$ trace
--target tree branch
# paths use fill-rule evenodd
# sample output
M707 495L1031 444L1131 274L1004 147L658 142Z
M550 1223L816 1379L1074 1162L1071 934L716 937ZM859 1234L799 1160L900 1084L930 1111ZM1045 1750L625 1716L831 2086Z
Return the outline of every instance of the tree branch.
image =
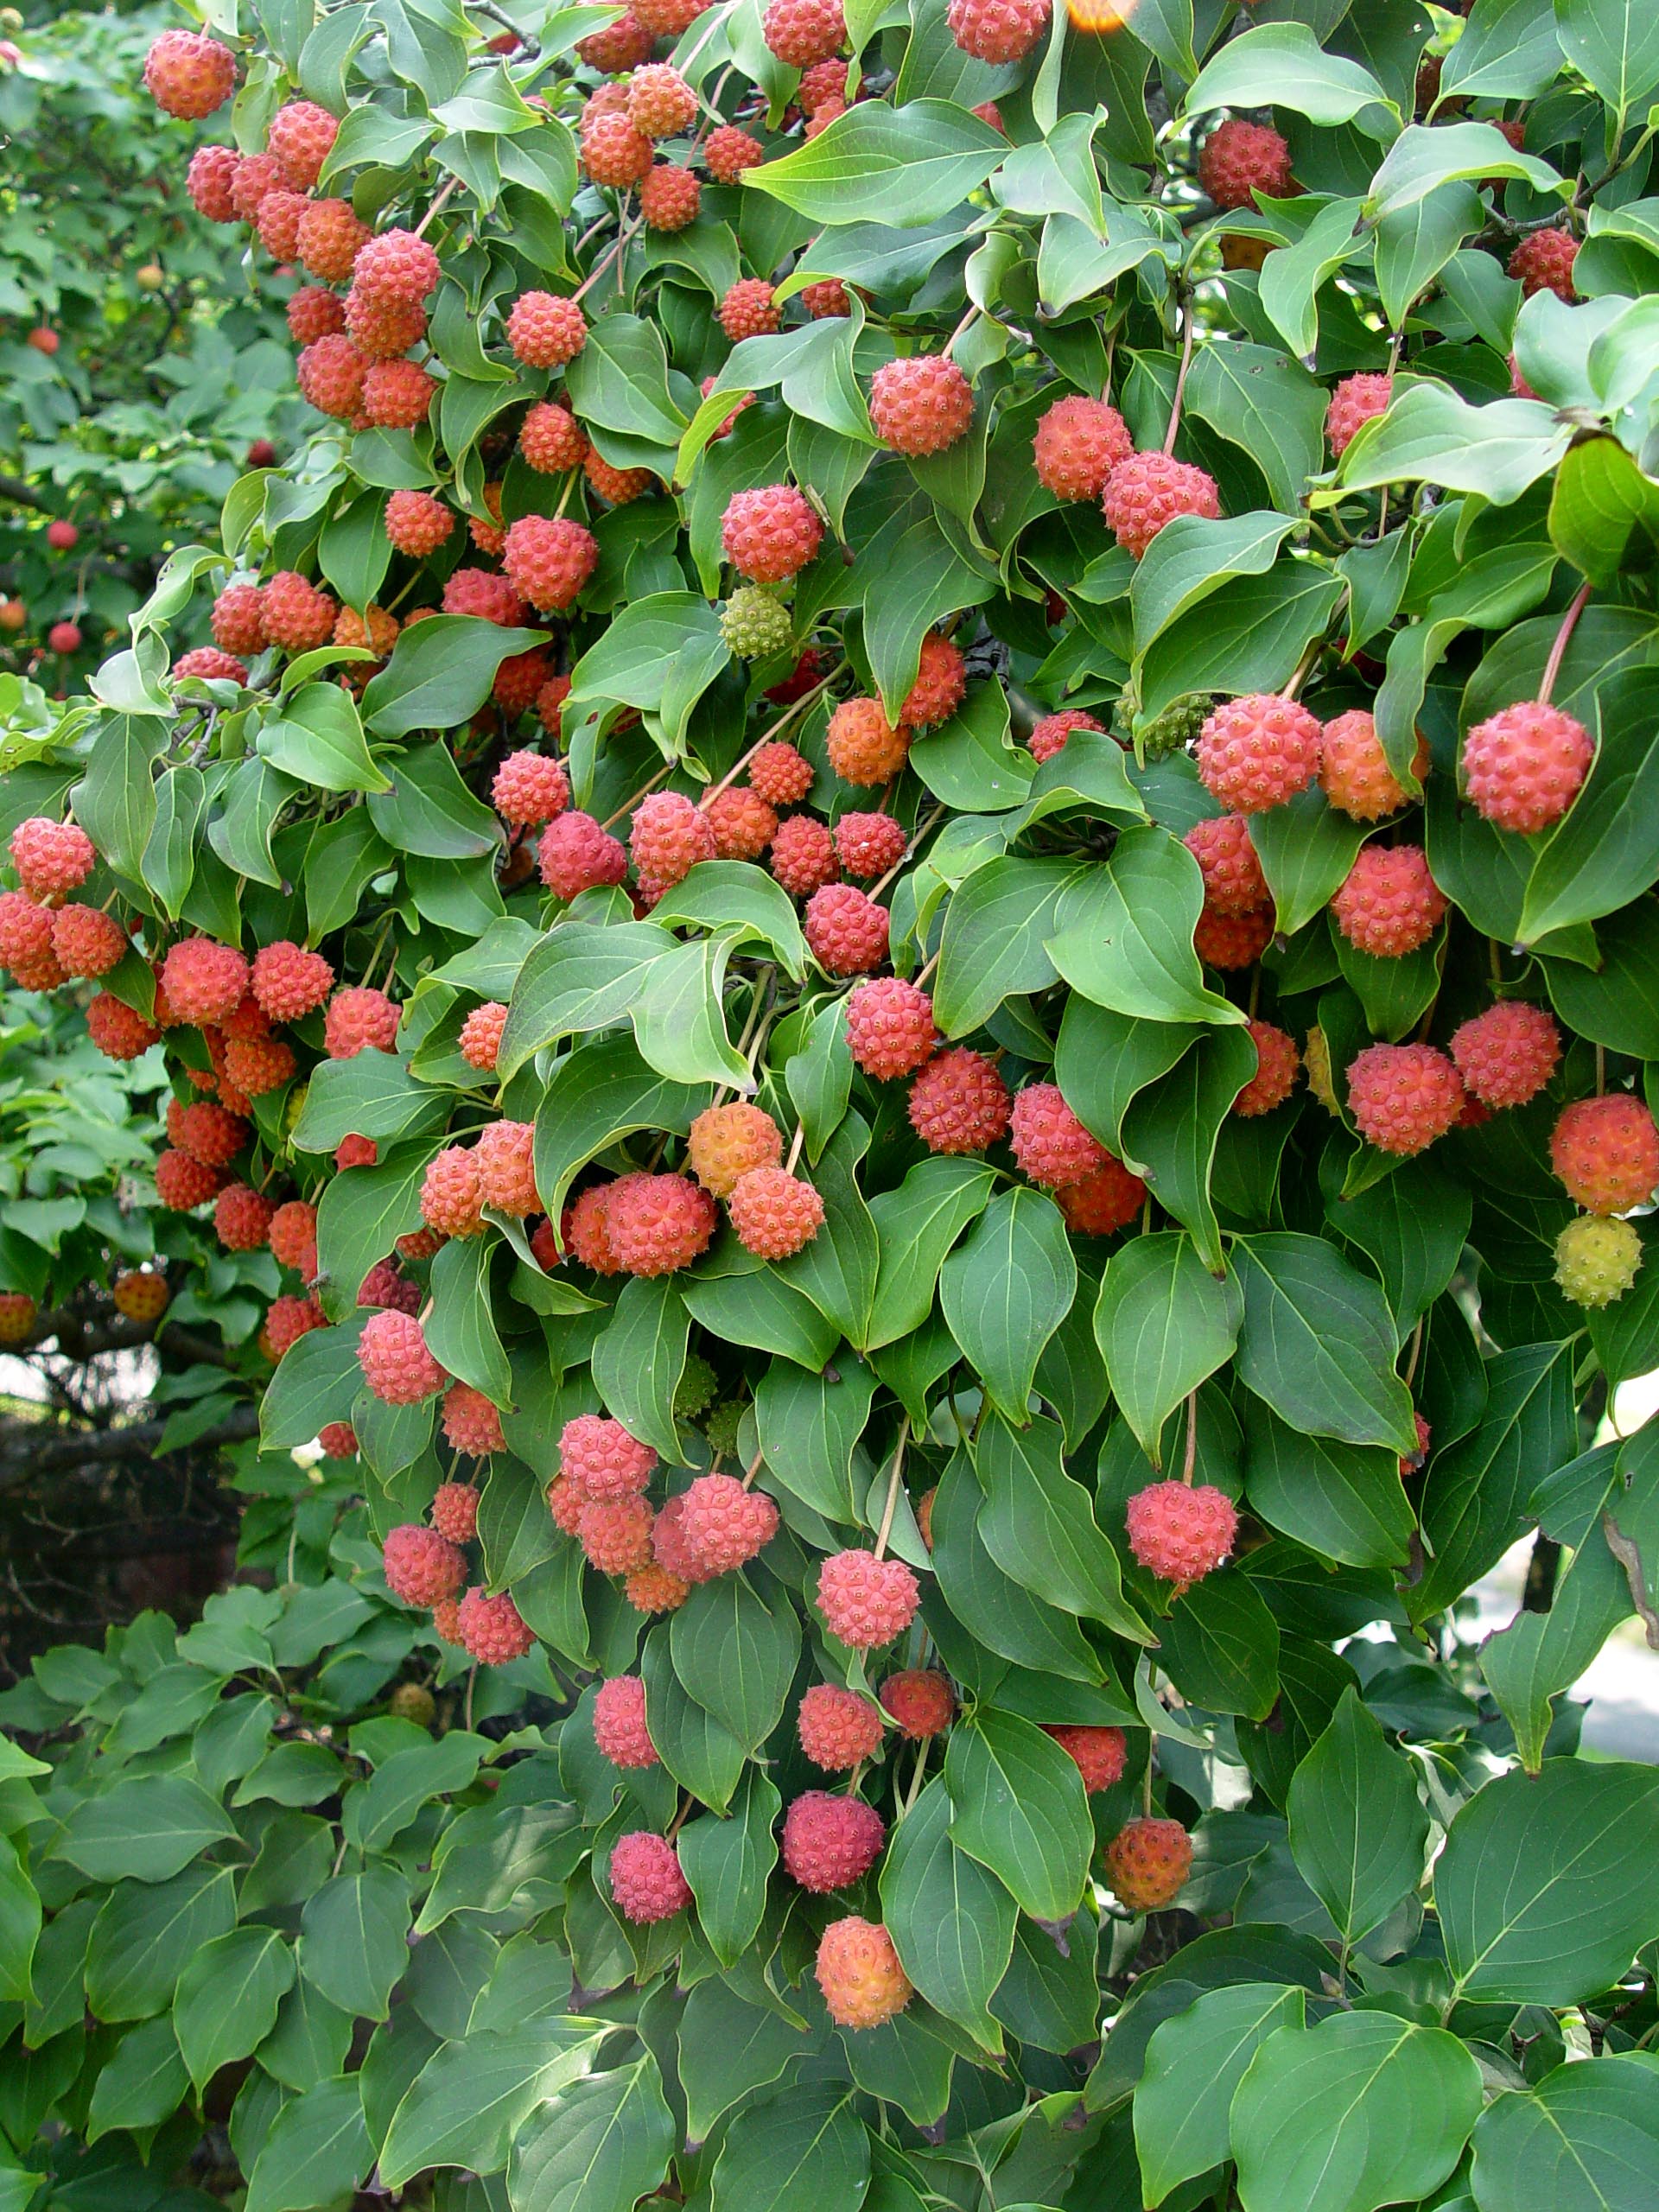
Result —
M99 1431L62 1427L53 1424L11 1423L0 1432L0 1492L18 1488L36 1477L61 1473L88 1464L118 1465L156 1458L167 1424L158 1419ZM258 1408L250 1406L237 1408L190 1446L191 1450L210 1449L247 1440L258 1433Z

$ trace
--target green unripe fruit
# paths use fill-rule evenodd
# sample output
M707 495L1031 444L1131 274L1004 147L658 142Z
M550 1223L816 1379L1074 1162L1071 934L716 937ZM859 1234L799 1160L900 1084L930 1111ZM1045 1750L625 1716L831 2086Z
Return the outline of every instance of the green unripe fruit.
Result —
M1158 760L1183 748L1196 740L1215 702L1211 697L1201 695L1176 702L1146 725L1135 740L1138 755L1144 760Z
M1555 1243L1555 1281L1568 1299L1583 1308L1599 1309L1618 1300L1632 1287L1642 1263L1643 1249L1639 1233L1629 1221L1583 1215L1568 1223Z
M419 1683L404 1682L395 1687L389 1698L389 1709L394 1716L410 1720L423 1727L429 1726L435 1715L435 1701L430 1691Z
M695 1353L687 1357L681 1378L675 1390L673 1409L677 1419L694 1420L713 1402L718 1386L715 1372L709 1362Z
M793 639L793 625L788 612L767 592L753 585L737 588L721 613L720 622L722 637L729 650L740 658L756 659L787 650Z
M140 267L135 273L134 281L139 289L148 292L160 290L165 281L165 274L160 264L150 263Z
M746 1407L739 1402L728 1402L715 1408L704 1422L704 1433L715 1457L730 1457L736 1452L739 1428Z

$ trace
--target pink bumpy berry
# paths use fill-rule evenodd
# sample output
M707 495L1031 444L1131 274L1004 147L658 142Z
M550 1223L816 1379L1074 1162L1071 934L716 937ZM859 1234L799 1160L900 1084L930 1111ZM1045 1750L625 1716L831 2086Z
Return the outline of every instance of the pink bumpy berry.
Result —
M1270 893L1245 817L1237 814L1225 814L1200 821L1186 832L1183 841L1198 862L1203 877L1205 905L1217 913L1236 917L1253 912L1270 903Z
M866 973L887 958L890 923L887 910L861 891L844 884L829 884L815 891L808 902L804 927L807 942L816 961L827 973L839 976Z
M920 1070L911 1087L907 1109L912 1126L931 1152L953 1154L978 1152L1001 1137L1009 1127L1013 1102L994 1063L971 1048L957 1046L939 1053Z
M1150 1485L1130 1497L1127 1509L1128 1538L1132 1554L1145 1568L1182 1588L1214 1571L1230 1554L1236 1534L1239 1516L1226 1492L1209 1484L1188 1485L1172 1479Z
M1282 1029L1255 1019L1249 1023L1249 1033L1257 1052L1257 1071L1236 1096L1231 1111L1249 1119L1270 1112L1288 1097L1294 1086L1300 1057L1294 1039Z
M1386 412L1392 397L1392 376L1382 373L1357 373L1342 379L1332 392L1325 419L1325 436L1334 457L1340 458L1363 424Z
M1369 843L1360 852L1330 905L1342 934L1360 950L1378 958L1400 958L1427 944L1446 913L1447 901L1432 877L1426 853L1418 846L1402 845L1389 848Z
M505 577L513 590L537 611L559 611L570 606L586 586L598 564L599 543L585 527L566 517L528 516L512 523L507 529L502 557Z
M694 1896L681 1868L674 1844L652 1831L633 1831L619 1836L612 1850L608 1873L612 1897L625 1918L634 1924L653 1924L690 1907Z
M1575 300L1574 270L1579 243L1572 233L1556 226L1536 231L1519 240L1508 263L1508 275L1522 283L1524 297L1529 298L1540 291L1549 290L1566 302Z
M1486 1107L1500 1109L1525 1104L1548 1083L1561 1058L1560 1033L1552 1015L1541 1007L1517 1000L1502 1001L1462 1024L1450 1039L1450 1055L1467 1090Z
M474 1587L461 1601L456 1619L456 1630L461 1646L481 1665L502 1665L529 1653L537 1641L507 1592L488 1597L482 1588Z
M349 1058L367 1049L391 1052L394 1044L402 1010L380 990L353 986L339 991L329 1003L325 1019L324 1038L325 1050L330 1058Z
M1463 771L1469 798L1482 816L1502 829L1532 835L1556 822L1573 803L1587 774L1595 748L1584 725L1554 706L1534 701L1510 705L1470 729L1463 745Z
M1103 727L1096 717L1081 709L1064 709L1041 717L1034 724L1026 743L1037 762L1043 764L1060 753L1074 731L1084 730L1103 734Z
M588 329L586 315L578 302L537 289L524 294L516 301L508 319L506 334L510 349L519 361L532 367L545 369L563 365L580 353L586 342Z
M690 1179L676 1173L639 1173L625 1177L611 1186L605 1212L605 1232L612 1252L623 1272L649 1277L669 1274L690 1264L708 1247L718 1218L714 1200Z
M1254 206L1255 194L1274 198L1286 196L1292 184L1290 149L1283 137L1271 127L1234 118L1223 122L1207 137L1199 156L1198 176L1201 187L1219 208L1234 209Z
M1135 454L1113 468L1102 499L1103 516L1118 544L1140 559L1159 531L1177 517L1189 515L1214 519L1221 515L1216 481L1204 470L1161 453Z
M774 485L734 493L724 509L721 540L727 557L741 575L757 583L779 583L794 576L816 556L823 539L823 525L816 512L799 491L787 485ZM759 783L754 786L770 798L772 795Z
M404 1604L429 1607L442 1599L456 1597L465 1583L465 1560L459 1548L434 1529L417 1524L404 1524L390 1530L383 1548L383 1572L389 1588Z
M659 1757L649 1733L646 1720L646 1694L642 1679L632 1675L620 1675L604 1681L597 1689L592 1711L594 1739L601 1755L620 1769L644 1769L658 1764Z
M1284 804L1313 781L1320 766L1322 730L1316 718L1296 702L1272 694L1246 696L1223 702L1205 719L1198 743L1197 760L1201 781L1222 804L1246 816Z
M977 60L995 65L1009 65L1021 60L1039 44L1046 32L1052 16L1052 0L948 0L945 22L957 47Z
M369 1391L385 1404L415 1404L434 1395L448 1379L442 1368L428 1350L421 1324L410 1314L385 1308L373 1313L364 1327L359 1344L359 1359Z
M916 1071L931 1058L938 1040L930 996L915 985L898 978L880 978L861 984L849 995L846 1011L847 1033L852 1058L863 1072L887 1081Z
M445 1393L442 1411L442 1427L446 1440L454 1450L468 1457L483 1458L506 1449L499 1409L482 1392L461 1382L452 1382Z
M715 858L715 834L707 817L690 798L679 792L660 791L647 795L634 811L629 842L631 858L642 883L648 881L659 891L680 882L697 863Z
M143 67L143 82L156 103L167 113L181 118L200 119L213 113L232 96L236 82L236 62L233 52L216 40L199 33L176 29L162 32L149 47Z
M620 841L605 831L593 816L572 809L556 818L543 835L538 845L538 864L543 882L560 898L571 900L588 890L621 882L628 872L628 852Z
M804 1694L797 1717L798 1734L805 1756L821 1769L831 1772L849 1770L878 1750L884 1732L880 1714L867 1698L836 1685L815 1684Z
M1373 715L1366 709L1351 709L1324 726L1319 782L1331 804L1356 821L1370 822L1393 813L1407 804L1409 795L1393 773L1377 734ZM1427 746L1420 741L1414 768L1420 781L1429 765Z
M839 2026L855 2031L879 2026L904 2011L914 1992L886 1928L851 1914L829 1924L820 1939L814 1969L830 2016ZM1012 5L1012 0L979 0L982 5Z
M334 982L334 967L324 957L283 939L261 949L252 964L251 985L255 1000L272 1020L288 1022L299 1020L327 1001Z
M432 1526L449 1542L459 1546L473 1540L476 1535L479 1492L472 1484L451 1480L441 1484L434 1497L430 1511Z
M677 1529L695 1565L704 1577L732 1572L759 1554L777 1532L779 1518L775 1503L763 1492L747 1490L735 1477L710 1472L696 1478L683 1493Z
M1185 1885L1193 1856L1192 1839L1178 1821L1143 1816L1129 1822L1108 1846L1104 1855L1109 1882L1120 1902L1135 1912L1154 1910L1172 1903Z
M750 760L750 785L769 804L779 807L799 804L810 790L815 776L811 764L793 747L782 741L772 741L762 745Z
M95 864L96 854L92 842L77 825L33 816L20 823L12 833L9 850L24 895L41 904L56 904L84 881Z
M1109 1726L1060 1724L1046 1726L1046 1732L1058 1743L1078 1767L1087 1795L1098 1794L1113 1786L1123 1775L1127 1755L1127 1739L1122 1728Z
M1121 413L1106 401L1073 394L1058 401L1040 417L1033 442L1034 467L1039 482L1057 497L1068 501L1100 498L1114 468L1134 453L1134 442Z
M746 1249L772 1262L787 1258L813 1240L824 1220L824 1205L820 1193L779 1166L755 1167L739 1177L728 1201L731 1223L738 1239Z
M1570 1196L1591 1214L1619 1215L1648 1202L1659 1185L1659 1131L1648 1108L1630 1092L1616 1092L1570 1103L1559 1116L1550 1140L1551 1166Z
M957 365L944 355L918 355L898 359L879 368L872 380L869 404L871 421L878 437L893 450L909 455L922 456L946 449L966 435L973 416L973 395L967 379Z
M558 1441L561 1471L590 1500L614 1500L643 1493L658 1463L658 1454L652 1446L632 1437L620 1422L605 1417L586 1414L574 1417L563 1428Z
M906 1738L918 1741L931 1739L949 1726L956 1713L956 1698L949 1678L936 1669L923 1669L898 1671L885 1679L880 1691L880 1701Z
M1458 1122L1466 1104L1466 1095L1454 1065L1444 1053L1429 1046L1375 1044L1360 1052L1346 1071L1350 1110L1361 1135L1378 1148L1399 1156L1411 1156L1427 1148Z
M781 1853L785 1871L804 1890L824 1895L862 1879L879 1857L886 1838L886 1824L876 1809L860 1798L815 1789L793 1799L785 1815L781 1836Z
M911 1624L919 1603L919 1588L914 1574L903 1561L894 1559L878 1560L871 1551L851 1548L824 1560L817 1585L817 1603L831 1633L853 1649L873 1649L890 1643Z
M770 0L762 20L762 38L772 53L788 67L805 70L832 57L845 41L846 29L841 0Z
M1020 1170L1033 1181L1054 1190L1082 1182L1105 1166L1109 1155L1066 1103L1057 1084L1043 1082L1026 1084L1014 1098L1010 1124L1010 1145Z

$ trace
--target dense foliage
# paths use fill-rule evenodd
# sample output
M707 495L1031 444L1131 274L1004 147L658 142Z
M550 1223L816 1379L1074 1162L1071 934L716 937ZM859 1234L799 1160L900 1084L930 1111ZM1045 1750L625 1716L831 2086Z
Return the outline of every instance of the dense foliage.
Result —
M1659 2149L1659 1773L1580 1756L1569 1685L1633 1613L1659 1637L1659 1428L1596 1440L1611 1387L1656 1366L1659 1066L1653 337L1659 201L1646 197L1659 38L1639 0L1476 0L1467 20L1395 2L1150 0L1090 34L1030 0L647 0L633 8L222 3L145 65L162 107L229 120L235 147L192 160L191 199L305 278L290 307L301 388L327 420L290 464L240 480L215 544L176 552L84 703L19 710L0 951L20 986L78 993L100 1051L168 1071L155 1200L280 1283L251 1351L198 1378L201 1397L259 1402L240 1586L181 1636L160 1616L45 1656L0 1711L32 1744L3 1781L9 2202L334 2206L361 2187L470 2211L1177 2206L1298 2212L1638 2205ZM1457 1633L1469 1588L1530 1532L1560 1577L1475 1654Z

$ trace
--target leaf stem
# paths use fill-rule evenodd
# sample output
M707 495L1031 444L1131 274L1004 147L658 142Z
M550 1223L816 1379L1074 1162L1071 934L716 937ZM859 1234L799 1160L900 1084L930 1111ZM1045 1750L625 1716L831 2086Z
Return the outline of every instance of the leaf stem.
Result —
M1193 1482L1196 1466L1198 1433L1198 1393L1196 1389L1188 1395L1186 1436L1182 1479L1184 1484L1191 1488Z
M896 1445L882 1517L874 1548L874 1558L880 1561L885 1555L895 1513L910 1429L909 1415L906 1414L902 1419Z
M1559 628L1543 672L1537 703L1548 705L1569 643L1592 588L1591 582L1587 578L1570 603Z
M1190 303L1184 301L1179 310L1183 322L1183 344L1168 423L1161 450L1166 454L1172 454L1181 420L1185 391L1192 360L1194 343L1194 320Z

